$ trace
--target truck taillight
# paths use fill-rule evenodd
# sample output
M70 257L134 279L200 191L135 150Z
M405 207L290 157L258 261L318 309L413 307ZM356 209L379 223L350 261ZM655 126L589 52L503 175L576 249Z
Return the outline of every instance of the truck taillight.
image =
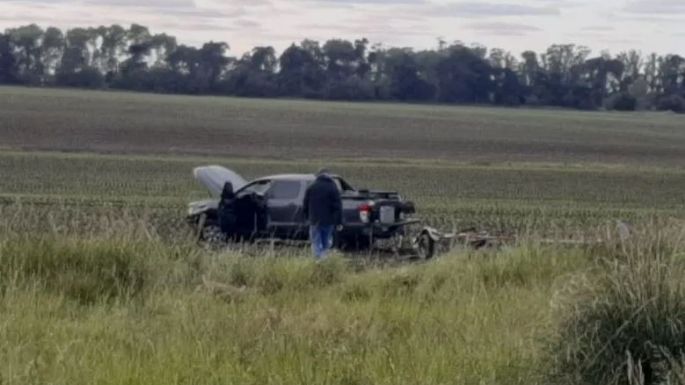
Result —
M369 223L371 218L371 214L373 207L373 203L365 203L363 204L362 204L358 207L359 215L361 222L365 223Z

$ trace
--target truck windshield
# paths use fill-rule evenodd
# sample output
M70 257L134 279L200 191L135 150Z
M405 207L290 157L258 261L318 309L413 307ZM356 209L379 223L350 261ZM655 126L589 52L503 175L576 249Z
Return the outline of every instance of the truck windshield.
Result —
M259 195L263 195L269 188L271 183L267 180L263 180L261 181L253 182L242 189L237 193L238 197L242 197L246 195L254 193Z
M355 191L346 181L339 177L335 177L334 180L338 188L341 192L346 192Z
M352 192L356 191L353 187L346 182L346 181L339 177L334 177L333 179L340 192ZM312 181L308 181L306 185L308 187L314 183L313 179Z

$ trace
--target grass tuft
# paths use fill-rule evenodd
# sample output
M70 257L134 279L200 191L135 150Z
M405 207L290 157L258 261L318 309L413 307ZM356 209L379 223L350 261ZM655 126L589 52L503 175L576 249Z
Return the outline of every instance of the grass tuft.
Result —
M102 301L109 301L116 298L132 298L141 293L149 276L149 269L147 255L150 249L144 245L86 240L41 238L11 240L0 245L0 276L2 282L8 282L13 279L32 282L85 304L91 304Z
M554 359L550 370L552 382L560 384L642 384L647 385L664 383L678 369L672 363L684 359L685 337L685 266L680 253L685 249L680 237L681 229L650 227L636 230L629 240L608 247L616 253L598 259L595 269L574 279L568 287L557 310L556 331L548 349Z

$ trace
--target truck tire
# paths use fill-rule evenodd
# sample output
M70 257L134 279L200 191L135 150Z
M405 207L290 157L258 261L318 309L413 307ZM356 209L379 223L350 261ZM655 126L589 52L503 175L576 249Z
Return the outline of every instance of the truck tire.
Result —
M435 254L435 242L428 232L423 231L418 237L416 243L416 249L419 259L424 260L428 260L433 258Z
M199 238L200 242L211 247L217 247L226 242L226 238L221 230L220 226L215 222L210 220L205 223L200 231L200 235Z

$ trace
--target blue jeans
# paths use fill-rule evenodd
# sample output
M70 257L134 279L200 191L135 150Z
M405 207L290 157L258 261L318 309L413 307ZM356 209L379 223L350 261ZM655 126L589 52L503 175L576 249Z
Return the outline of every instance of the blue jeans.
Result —
M312 246L312 250L316 259L319 260L325 259L327 253L332 246L333 242L333 233L336 226L330 225L312 225L310 228L310 239Z

